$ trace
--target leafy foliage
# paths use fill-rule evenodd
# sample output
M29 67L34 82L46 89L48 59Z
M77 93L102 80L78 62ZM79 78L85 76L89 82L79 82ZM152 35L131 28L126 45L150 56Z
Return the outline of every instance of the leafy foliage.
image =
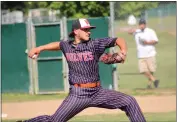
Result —
M83 1L61 1L63 2L55 1L37 1L39 2L33 1L27 1L29 2L21 1L2 1L1 6L2 4L2 9L17 10L21 10L26 13L27 13L29 9L44 8L46 8L54 10L59 10L60 12L60 16L65 16L69 18L89 17L96 17L105 16L109 16L110 11L109 8L109 1L87 1L89 2ZM147 9L153 8L158 6L159 2L139 2L135 1L137 2L116 2L115 6L115 10L116 14L118 17L119 18L126 16L133 13L136 16L140 16L143 11Z
M133 15L138 17L141 16L142 13L146 10L151 8L155 8L157 7L159 3L157 2L139 2L135 1L137 2L117 2L115 5L115 10L117 18L123 18L127 16L128 15L133 14Z

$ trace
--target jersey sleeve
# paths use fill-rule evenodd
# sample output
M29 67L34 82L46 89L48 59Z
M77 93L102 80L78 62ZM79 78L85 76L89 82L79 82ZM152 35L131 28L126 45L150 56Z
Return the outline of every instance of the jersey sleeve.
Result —
M62 39L60 42L60 48L63 53L64 53L64 43L65 43Z
M96 52L100 55L104 53L105 49L112 47L116 46L115 45L115 41L116 43L117 38L105 37L107 38L101 38L93 40L94 45Z

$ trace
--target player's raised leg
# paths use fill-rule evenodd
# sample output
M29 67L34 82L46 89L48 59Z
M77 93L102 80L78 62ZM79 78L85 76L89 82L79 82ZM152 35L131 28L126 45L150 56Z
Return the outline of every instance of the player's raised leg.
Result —
M106 89L101 89L98 94L95 98L91 104L91 106L96 107L112 109L120 109L124 111L125 111L126 114L129 118L131 122L146 122L145 118L135 98L133 97L120 92L115 91Z

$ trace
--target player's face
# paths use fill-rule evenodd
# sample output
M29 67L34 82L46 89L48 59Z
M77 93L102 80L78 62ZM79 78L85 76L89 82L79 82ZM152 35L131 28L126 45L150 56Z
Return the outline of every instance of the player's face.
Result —
M78 35L80 39L85 41L89 40L91 32L90 34L90 28L86 28L84 29L79 29L79 31Z
M144 30L146 26L145 24L140 24L139 27L141 30Z

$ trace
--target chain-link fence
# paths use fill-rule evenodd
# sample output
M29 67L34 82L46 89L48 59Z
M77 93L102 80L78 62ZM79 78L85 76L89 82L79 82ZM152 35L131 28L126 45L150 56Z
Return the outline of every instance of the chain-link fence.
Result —
M49 10L44 8L41 8L37 9L30 9L28 17L29 17L31 18L33 23L35 24L48 23L61 21L59 20L61 19L58 15L59 13L59 9L58 11L54 10Z
M1 13L2 17L1 22L1 24L10 24L21 23L26 22L28 18L31 18L33 23L35 24L48 23L54 22L58 22L62 19L59 16L59 10L49 10L45 8L40 8L36 9L30 9L28 13L28 15L23 15L25 14L21 11L14 11L10 12L9 10L2 10Z
M157 8L152 9L145 11L146 18L149 26L153 28L158 31L165 31L176 32L176 4L166 4L162 5Z
M154 30L158 31L173 32L175 35L176 33L176 3L168 3L167 1L167 4L164 4L160 5L156 8L151 9L147 10L144 11L141 17L143 17L145 18L147 22L147 26L154 29ZM118 18L116 11L119 7L119 2L116 2L114 3L115 17L114 25L115 29L115 36L118 32L122 31L126 31L130 26L127 22L128 22L128 17L131 15L127 15L121 18ZM135 16L137 21L135 25L133 26L137 26L140 18ZM134 15L134 12L133 12L130 14Z
M1 20L1 24L10 24L19 23L23 23L25 20L25 18L22 11L14 11L10 12L9 10L2 10L1 13L1 18L2 16Z

